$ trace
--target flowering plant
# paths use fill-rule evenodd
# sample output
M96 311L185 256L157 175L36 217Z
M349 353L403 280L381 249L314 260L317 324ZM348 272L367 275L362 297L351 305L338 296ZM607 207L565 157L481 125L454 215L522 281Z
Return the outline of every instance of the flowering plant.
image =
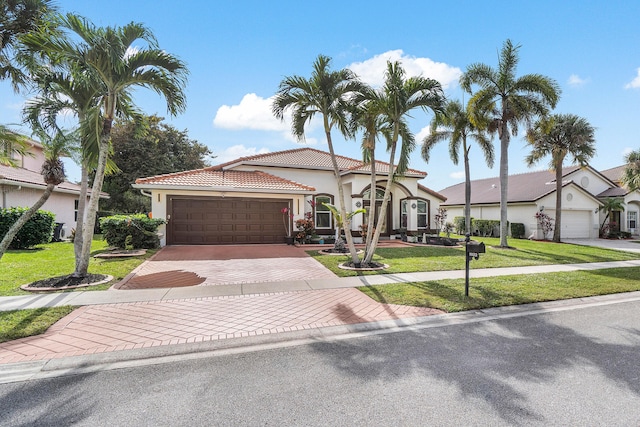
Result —
M286 237L291 237L291 222L293 218L294 215L288 207L285 207L281 209L281 213L283 214L283 224L285 229Z
M538 211L535 215L538 223L538 226L541 230L543 234L543 239L547 240L549 234L553 231L554 227L554 219L549 216L542 211Z

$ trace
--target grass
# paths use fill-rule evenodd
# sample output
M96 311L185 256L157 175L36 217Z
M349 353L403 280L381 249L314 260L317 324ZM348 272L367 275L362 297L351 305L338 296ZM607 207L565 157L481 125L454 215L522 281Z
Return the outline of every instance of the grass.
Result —
M40 245L33 249L25 250L13 250L7 251L0 261L0 296L24 295L29 293L18 289L21 285L48 278L66 275L74 271L75 262L73 244L69 242L59 242ZM156 251L147 251L146 255L141 257L102 259L90 258L89 273L112 275L115 280L106 284L84 288L81 290L103 290L107 289L116 282L122 279ZM102 252L108 247L106 241L99 239L95 239L92 243L92 255Z
M640 267L571 272L507 276L471 279L469 297L464 296L464 279L370 286L358 288L378 302L440 309L449 312L453 312L494 307L602 295L640 290Z
M40 334L44 333L52 324L73 311L74 307L68 306L61 307L30 309L0 312L0 343L3 342Z
M480 259L471 262L470 268L489 268L557 264L583 263L640 259L640 254L631 253L601 248L568 244L526 240L510 239L509 244L515 249L507 249L497 248L500 239L494 238L474 238L485 243L487 254L480 254ZM389 269L372 272L358 272L339 269L337 265L351 258L347 256L331 256L323 255L316 251L309 251L310 255L340 277L345 277L366 274L391 274L407 272L455 270L465 269L464 247L415 246L398 248L378 248L373 260L390 265Z

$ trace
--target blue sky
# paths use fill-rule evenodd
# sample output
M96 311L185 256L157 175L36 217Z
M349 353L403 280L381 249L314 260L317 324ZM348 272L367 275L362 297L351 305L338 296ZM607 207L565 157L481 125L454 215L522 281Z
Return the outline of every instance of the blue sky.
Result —
M187 129L190 137L210 147L217 157L213 165L241 156L306 146L326 150L321 128L315 122L310 125L306 144L294 141L286 124L280 123L270 115L269 103L283 77L294 74L308 77L317 54L332 56L334 69L349 67L372 85L382 80L386 59L400 60L409 73L440 79L449 98L464 99L456 80L470 63L481 62L496 68L499 49L507 38L521 45L518 75L537 72L555 79L562 88L562 97L554 112L576 114L586 118L596 128L597 154L591 163L597 170L622 165L625 152L640 148L638 125L640 114L640 30L637 24L640 2L584 1L557 1L515 2L511 1L385 2L214 1L114 0L102 4L83 0L57 0L61 11L75 11L99 25L120 25L133 21L145 23L155 34L161 47L184 60L190 71L186 112L173 118L168 115L162 98L143 90L136 93L136 103L148 114L157 113L178 129ZM411 167L429 172L423 184L437 191L463 180L462 165L452 165L445 143L434 149L429 165L421 160L418 149L413 153ZM0 123L17 123L20 118L20 107L29 94L13 95L7 82L0 83ZM530 171L523 162L528 150L520 135L510 142L510 174ZM488 169L477 149L472 148L472 179L498 176L498 168ZM413 133L422 138L433 115L415 110L411 123ZM345 141L334 135L338 154L359 158L359 141ZM78 179L77 167L68 169L70 180ZM533 169L546 169L546 161ZM378 159L384 159L387 153L379 152Z

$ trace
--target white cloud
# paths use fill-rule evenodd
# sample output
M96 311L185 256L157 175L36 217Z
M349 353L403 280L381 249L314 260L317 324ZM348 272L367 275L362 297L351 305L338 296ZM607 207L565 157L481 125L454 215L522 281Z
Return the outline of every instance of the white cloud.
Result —
M452 172L449 176L454 179L462 179L466 176L465 175L464 171L455 171L457 172Z
M430 126L425 126L416 134L415 135L415 140L417 144L421 145L423 140L430 134Z
M247 129L275 131L284 131L290 128L288 120L282 121L278 120L272 113L272 98L263 98L253 93L249 93L244 96L238 105L223 105L217 111L213 123L215 127L234 130Z
M627 89L635 89L640 88L640 68L638 68L636 77L630 82L624 86L626 90Z
M241 157L252 156L258 154L264 154L270 152L270 150L264 147L259 149L256 147L246 147L241 144L229 147L220 152L214 152L215 157L214 161L218 164L220 164L237 159Z
M575 87L579 87L584 85L589 82L589 79L584 79L579 76L575 74L571 74L568 80L568 84L571 86Z
M441 62L435 62L428 58L421 58L407 55L400 49L390 51L377 55L370 59L360 62L353 63L347 67L357 74L364 82L376 87L380 87L384 82L384 77L387 67L387 61L400 61L408 77L417 76L421 76L435 79L439 81L445 89L457 83L462 73L460 69Z

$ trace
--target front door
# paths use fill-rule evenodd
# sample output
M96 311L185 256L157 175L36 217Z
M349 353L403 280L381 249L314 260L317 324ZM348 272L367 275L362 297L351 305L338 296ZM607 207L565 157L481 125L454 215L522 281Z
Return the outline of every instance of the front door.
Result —
M610 232L619 232L620 230L620 224L621 212L619 211L612 211L611 215L610 224Z
M387 208L386 214L383 222L382 227L380 234L385 236L389 236L389 228L388 224L390 224L392 216L391 213L391 203L388 203ZM375 216L374 220L377 222L379 217L382 206L382 201L377 201L375 207ZM369 201L364 200L364 206L367 212L364 215L363 224L368 224L368 216L370 211L369 206Z

